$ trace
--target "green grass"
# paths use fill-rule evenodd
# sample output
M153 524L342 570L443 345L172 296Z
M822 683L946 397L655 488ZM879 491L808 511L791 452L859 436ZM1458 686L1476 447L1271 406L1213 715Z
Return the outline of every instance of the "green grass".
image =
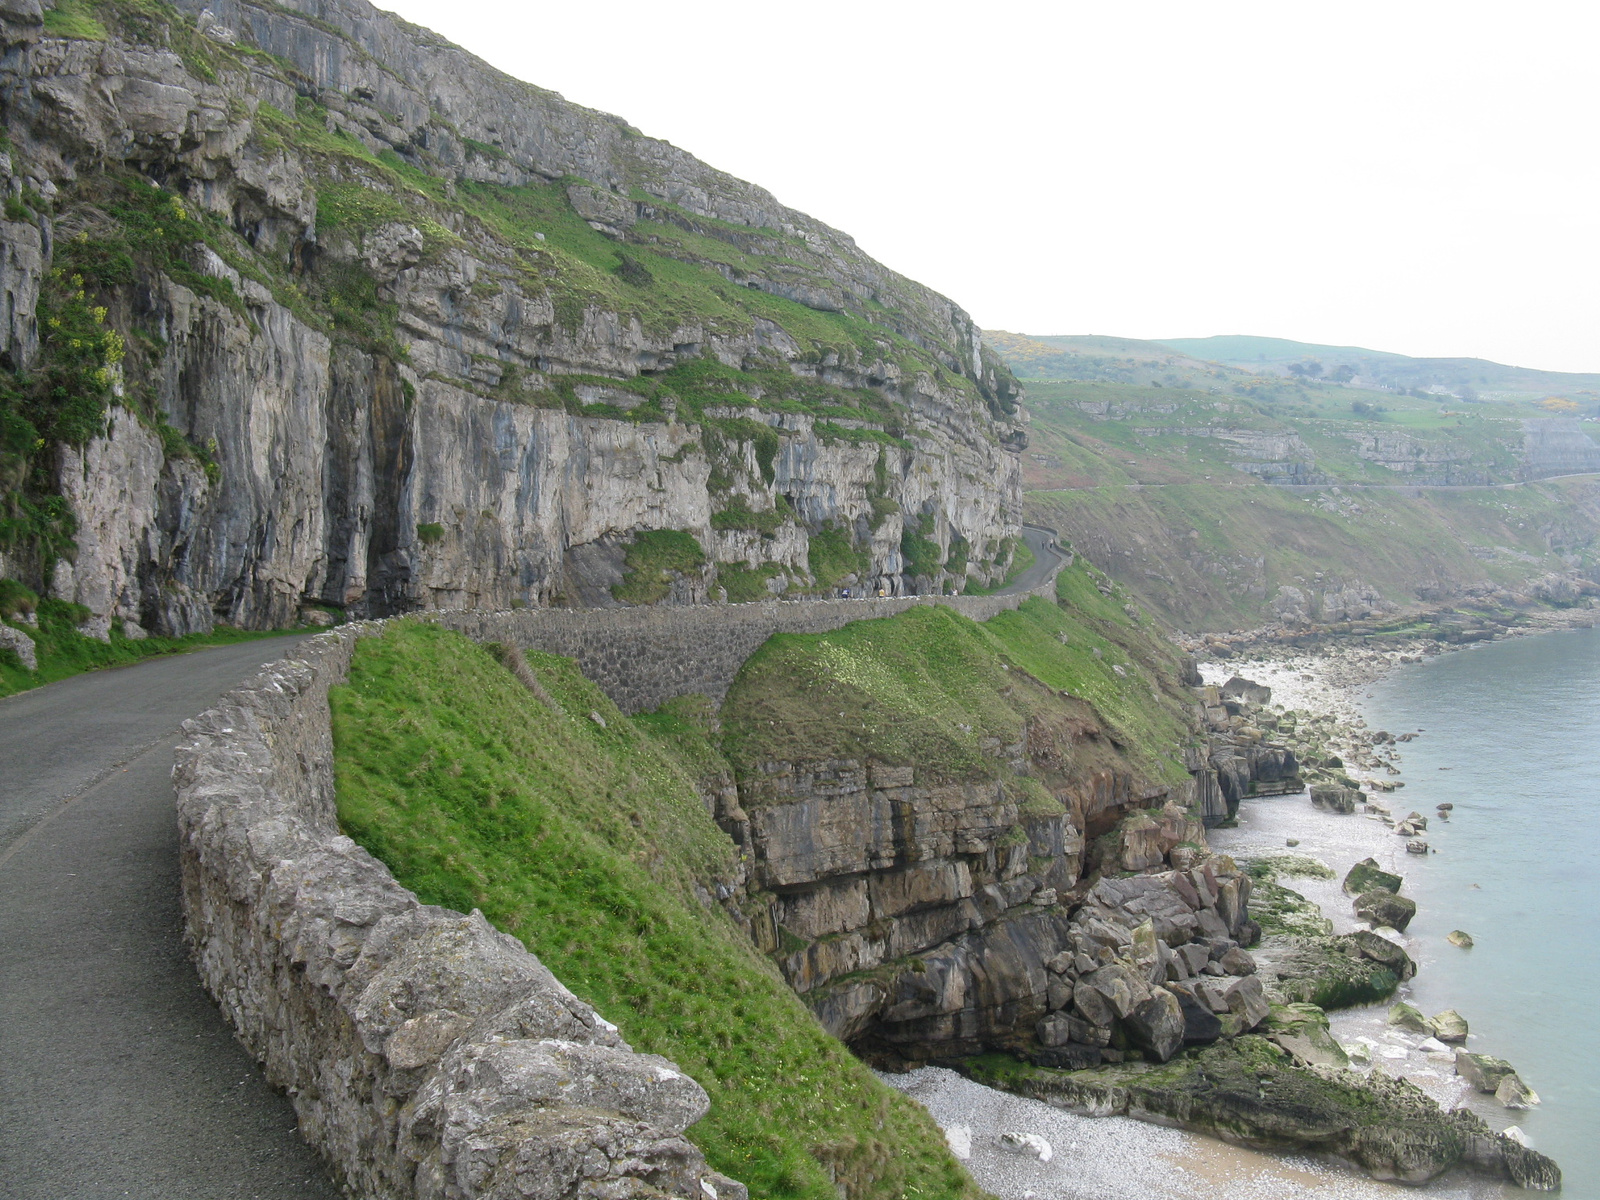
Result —
M66 39L104 41L109 36L105 25L93 15L93 6L81 0L57 0L56 6L44 11L44 28L46 36Z
M652 530L638 532L625 551L625 578L611 589L615 599L634 604L655 604L668 596L674 578L702 568L707 560L703 550L691 533L675 530Z
M1074 614L1035 598L980 625L943 606L918 607L892 618L856 622L827 634L774 636L746 662L723 705L723 746L740 777L757 778L761 763L774 760L867 759L917 767L919 782L968 781L1009 777L1009 771L982 744L989 737L1007 746L1020 740L1029 719L1076 719L1087 704L1132 765L1149 780L1176 783L1186 777L1177 754L1187 735L1181 719L1181 697L1174 691L1152 691L1148 669L1177 687L1172 649L1116 622ZM1120 677L1112 664L1129 664Z
M227 645L297 632L293 631L245 631L219 625L212 633L175 638L153 636L138 640L126 638L119 627L113 623L109 644L81 635L76 626L90 615L84 607L46 598L37 602L37 628L10 619L7 623L34 639L39 669L32 672L25 670L15 652L0 649L0 696L10 695L96 669L134 664L142 660L217 645Z
M636 722L625 717L565 659L529 652L527 662L561 711L554 714L479 646L428 624L405 621L358 645L348 684L331 692L341 825L425 901L463 910L478 907L500 928L517 935L573 990L615 1023L634 1047L669 1057L708 1089L712 1112L687 1132L716 1168L747 1183L756 1198L974 1197L979 1194L924 1111L881 1084L819 1025L730 919L696 900L693 885L732 876L735 848L709 818L691 780L710 764L680 755L682 746L705 745L705 713L688 701Z
M827 528L811 534L808 541L808 567L817 588L826 589L836 586L849 575L863 576L871 569L870 555L856 547L851 530L847 528Z
M718 566L716 584L726 590L727 600L731 603L742 603L771 599L774 595L767 582L785 574L783 568L770 562L753 567L740 563L725 563Z

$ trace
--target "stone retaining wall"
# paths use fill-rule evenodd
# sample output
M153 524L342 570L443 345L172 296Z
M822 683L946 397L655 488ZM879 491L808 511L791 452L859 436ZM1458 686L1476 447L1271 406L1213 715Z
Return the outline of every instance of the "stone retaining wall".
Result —
M382 629L375 622L347 626L312 639L185 726L174 760L186 932L202 981L273 1083L292 1097L303 1135L327 1157L351 1194L400 1200L672 1196L704 1200L745 1200L744 1186L712 1171L682 1134L710 1105L702 1088L662 1058L634 1053L603 1018L569 992L518 940L495 930L482 916L423 905L376 859L338 831L328 690L346 679L356 641ZM1031 595L1054 596L1054 575L1031 591L994 597L918 597L692 607L417 613L472 638L567 655L630 714L693 691L721 700L744 660L774 632L824 632L856 620L894 615L918 604L943 603L978 621L1015 607Z
M480 642L497 641L574 658L587 678L594 682L627 714L649 710L676 696L701 692L720 704L742 664L774 633L817 633L833 630L854 621L895 615L918 605L942 604L978 622L1015 608L1034 595L1054 600L1055 574L1028 591L994 596L920 596L842 600L772 601L733 605L646 607L584 610L530 609L505 612L459 611L419 614Z
M191 948L203 982L272 1083L292 1096L303 1135L327 1157L350 1195L400 1200L506 1200L676 1196L691 1200L746 1200L745 1187L710 1170L683 1132L709 1109L702 1087L660 1057L634 1053L606 1021L573 995L516 939L498 932L475 910L470 916L422 904L375 859L338 831L335 810L328 688L346 679L355 642L379 628L368 624L320 635L185 726L174 769L181 840L182 899Z

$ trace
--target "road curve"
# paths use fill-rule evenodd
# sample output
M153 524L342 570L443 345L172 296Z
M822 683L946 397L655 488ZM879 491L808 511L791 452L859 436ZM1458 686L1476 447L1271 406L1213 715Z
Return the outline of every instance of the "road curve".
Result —
M1006 594L1029 590L1047 581L1065 561L1065 555L1060 551L1057 532L1048 528L1024 524L1020 534L1036 558L1034 564L1022 572L998 594Z
M318 1156L299 1138L289 1100L272 1090L201 988L181 940L176 827L171 779L172 749L179 725L290 648L286 639L269 639L96 672L0 700L0 1194L11 1200L96 1200L102 1196L176 1200L333 1200L340 1194Z
M170 1200L333 1200L340 1195L323 1163L298 1135L289 1101L271 1089L203 992L182 943L177 838L170 770L179 725L291 647L288 640L270 639L96 672L0 700L0 1179L5 1200L55 1200L124 1197ZM1063 559L1051 530L1026 525L1021 533L1037 560L1003 590L1026 591L1046 581Z

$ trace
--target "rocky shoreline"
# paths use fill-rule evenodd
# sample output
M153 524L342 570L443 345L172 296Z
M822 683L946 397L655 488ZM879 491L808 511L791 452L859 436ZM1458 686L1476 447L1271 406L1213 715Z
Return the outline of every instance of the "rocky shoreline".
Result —
M1318 653L1254 651L1250 680L1272 688L1272 703L1259 706L1250 717L1279 737L1299 756L1314 813L1281 804L1253 804L1236 827L1213 831L1213 846L1236 855L1258 879L1258 913L1264 927L1292 930L1255 953L1265 975L1309 933L1341 936L1364 926L1400 947L1417 905L1403 895L1403 872L1432 851L1426 840L1429 822L1450 821L1453 805L1442 802L1427 816L1400 804L1402 746L1427 732L1370 729L1359 703L1370 686L1392 671L1434 655L1491 639L1444 642L1430 639L1377 649L1363 641L1338 641ZM1334 1016L1330 1028L1351 1070L1395 1076L1410 1081L1446 1112L1469 1112L1523 1147L1528 1142L1515 1117L1540 1100L1505 1060L1467 1050L1468 1024L1452 1009L1429 1018L1406 1002L1409 992L1404 979L1387 1009L1356 1009ZM1503 632L1502 637L1593 626L1591 614L1567 609ZM1202 678L1219 681L1235 678L1236 661L1202 664ZM1560 1188L1558 1171L1530 1184L1536 1191ZM1458 947L1471 947L1471 934L1455 929L1446 939ZM1328 865L1355 859L1366 851L1341 879ZM1293 876L1293 889L1279 883L1279 876Z
M1313 646L1253 644L1221 661L1204 663L1199 694L1211 732L1212 762L1253 746L1282 752L1308 785L1291 795L1270 780L1207 825L1214 869L1236 870L1250 909L1238 931L1250 950L1249 977L1270 1010L1258 1022L1239 997L1239 1017L1224 1038L1179 1054L1108 1054L1094 1067L993 1055L956 1064L965 1079L931 1068L894 1081L934 1107L983 1108L981 1084L1050 1105L1030 1110L1033 1124L997 1131L960 1125L951 1143L988 1167L979 1176L1002 1195L1093 1196L1092 1173L1048 1167L1049 1137L1032 1132L1076 1113L1094 1117L1092 1135L1073 1125L1073 1138L1119 1143L1137 1135L1113 1129L1126 1116L1277 1153L1250 1165L1253 1180L1274 1179L1275 1195L1297 1195L1306 1166L1335 1172L1316 1194L1379 1195L1386 1186L1341 1173L1339 1163L1354 1164L1376 1180L1423 1184L1436 1196L1509 1196L1517 1189L1559 1191L1560 1168L1529 1146L1514 1118L1538 1098L1506 1062L1467 1050L1468 1024L1453 1010L1428 1016L1407 1003L1415 964L1404 948L1404 931L1416 906L1404 893L1403 872L1425 855L1428 823L1449 819L1449 808L1426 815L1406 811L1398 791L1402 748L1419 733L1370 729L1359 708L1366 689L1393 669L1498 637L1593 625L1588 609L1554 611L1482 638L1327 639ZM1158 1173L1123 1195L1200 1195L1192 1179L1177 1189ZM1148 875L1098 884L1149 890L1168 883L1162 875ZM1106 918L1141 906L1108 894ZM1152 908L1157 947L1164 942L1158 913ZM1008 1181L1026 1176L1032 1183L1018 1191Z

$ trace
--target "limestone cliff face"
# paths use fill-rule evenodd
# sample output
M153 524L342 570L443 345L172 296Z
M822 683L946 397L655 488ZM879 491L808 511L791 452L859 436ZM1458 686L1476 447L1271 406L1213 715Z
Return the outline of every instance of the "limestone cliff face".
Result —
M76 515L76 553L58 556L20 537L0 549L0 574L30 576L102 617L165 632L284 623L315 602L364 616L412 609L615 602L612 589L643 572L651 585L622 595L691 602L844 586L902 594L997 578L1007 567L1019 521L1020 390L958 306L867 258L849 238L626 124L505 76L431 34L353 0L264 5L181 1L185 17L163 24L104 3L100 28L42 13L35 0L6 0L0 7L0 94L10 150L0 154L8 217L0 231L0 353L23 412L43 434L56 411L40 383L65 362L64 325L80 305L127 346L91 403L108 406L92 437L40 437L54 462L1 479L19 513L49 478ZM653 529L688 532L700 553L641 565L629 549Z

